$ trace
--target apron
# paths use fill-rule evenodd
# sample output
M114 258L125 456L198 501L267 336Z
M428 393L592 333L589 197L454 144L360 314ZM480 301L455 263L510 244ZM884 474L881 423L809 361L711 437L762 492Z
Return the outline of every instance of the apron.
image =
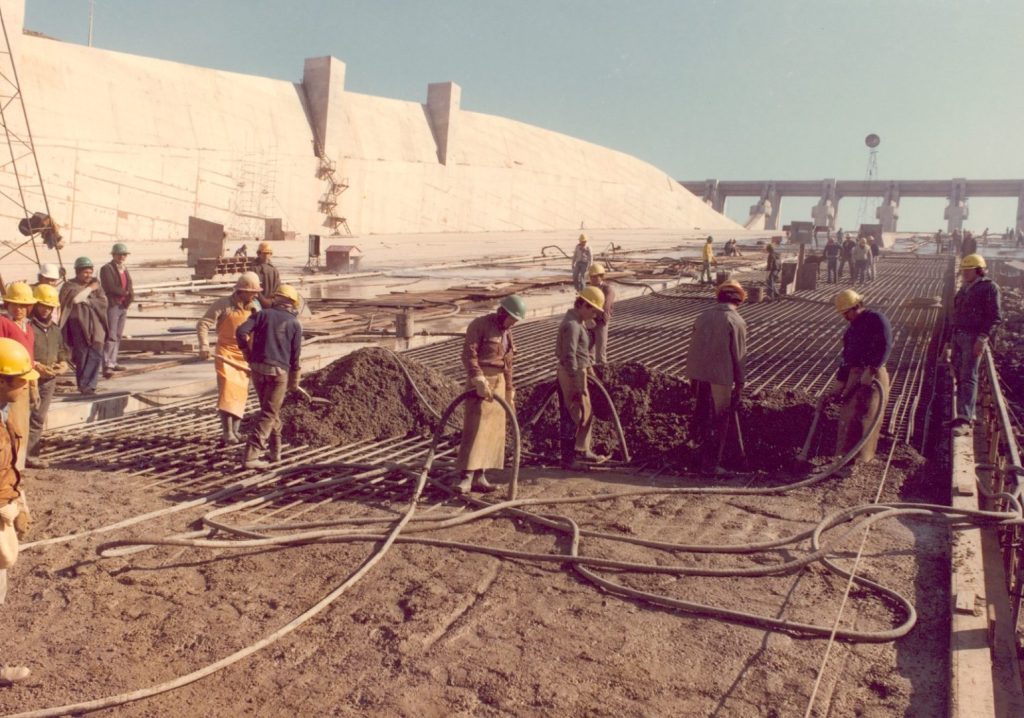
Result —
M249 372L233 366L227 362L247 367L248 365L238 345L235 332L251 315L251 310L232 306L221 317L217 326L217 346L215 366L218 386L218 410L240 419L243 418L249 390ZM224 357L228 362L222 361L219 357Z
M474 471L484 469L500 469L504 467L506 429L506 415L504 409L495 401L486 401L475 397L466 401L464 426L458 455L457 466L460 471ZM494 395L504 398L506 389L503 369L492 367L482 367L483 374ZM466 389L474 388L470 381Z
M17 453L15 459L15 468L21 471L26 468L29 428L31 412L30 401L30 393L27 387L17 400L9 404L9 410L8 421L18 439Z
M883 394L880 398L870 386L859 386L863 368L851 368L844 391L852 391L840 409L837 437L837 455L844 455L856 445L870 426L871 421L880 405L884 408L887 404L889 391L889 376L886 367L880 368L876 375L883 388ZM884 416L877 429L873 432L856 457L861 462L868 462L875 458L880 431L884 423Z

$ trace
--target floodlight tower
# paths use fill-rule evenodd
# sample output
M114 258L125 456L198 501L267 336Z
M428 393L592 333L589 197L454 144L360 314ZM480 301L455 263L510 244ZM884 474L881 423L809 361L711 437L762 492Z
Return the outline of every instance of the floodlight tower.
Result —
M874 182L878 179L877 149L880 143L880 136L872 132L865 137L864 142L869 151L867 166L865 174L865 181L867 185L866 191L870 191ZM862 198L858 212L858 225L862 223L867 212L869 200L869 196L866 192Z

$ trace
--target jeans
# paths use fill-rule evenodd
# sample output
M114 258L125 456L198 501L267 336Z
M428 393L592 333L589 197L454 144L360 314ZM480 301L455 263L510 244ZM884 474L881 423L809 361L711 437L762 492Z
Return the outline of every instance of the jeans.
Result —
M838 278L841 282L842 278L844 265L845 267L846 265L852 280L853 276L853 266L852 259L840 257L838 261Z
M591 342L593 362L596 365L603 365L607 364L607 356L608 326L607 322L601 322L596 324L591 333L592 343Z
M573 283L577 292L582 292L586 285L587 279L587 273L589 266L587 262L575 262L573 265Z
M957 406L956 411L956 419L970 422L974 420L977 395L978 378L981 356L974 357L974 346L978 336L973 333L954 329L952 336L952 362L957 382L956 391Z
M111 304L107 310L108 333L104 344L103 359L105 369L112 369L117 365L119 346L124 329L128 308L117 304Z
M867 260L857 260L855 263L855 267L854 278L857 283L864 283L867 279L869 263Z
M39 407L31 410L27 448L28 456L38 456L38 445L45 427L48 410L55 392L57 382L55 378L49 379L40 379L38 386L40 401Z
M778 282L779 276L778 272L770 272L767 276L767 294L768 298L773 299L777 298L779 294L775 284Z
M827 261L827 281L834 284L837 280L837 270L838 258L829 258Z
M288 374L270 375L254 371L250 375L260 403L260 413L258 421L247 441L250 445L262 450L267 448L267 441L272 433L279 433L281 429L280 410L287 392Z
M869 260L867 269L868 279L872 281L875 279L875 272L877 259L873 258Z

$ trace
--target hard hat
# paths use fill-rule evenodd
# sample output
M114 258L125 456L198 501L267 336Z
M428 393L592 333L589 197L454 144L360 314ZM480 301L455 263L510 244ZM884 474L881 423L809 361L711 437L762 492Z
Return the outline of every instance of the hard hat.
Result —
M583 243L587 242L587 238L585 234L581 233L578 238L578 242Z
M0 338L0 376L9 377L19 377L31 381L39 377L38 372L34 370L32 360L26 348L16 340L8 338Z
M293 305L298 306L300 300L297 290L289 285L283 284L279 286L274 295L276 297L283 297L291 301Z
M273 254L273 248L269 242L260 242L257 249L257 254Z
M263 289L259 275L254 272L249 271L241 274L236 282L235 290L259 292Z
M115 255L124 254L124 255L129 254L126 244L119 242L113 245L111 250L111 254Z
M32 305L36 303L36 299L34 297L30 286L24 282L18 281L9 284L3 297L3 301L11 304L28 305Z
M513 318L520 321L525 320L526 316L526 305L523 299L516 295L510 295L503 298L499 305L504 310Z
M969 269L986 269L986 262L983 256L976 254L965 255L960 264L960 270Z
M580 299L582 299L599 311L604 311L605 296L600 288L593 286L587 286L576 296Z
M593 263L590 267L588 272L589 276L603 276L606 270L603 264L599 263Z
M51 263L45 263L40 266L39 275L44 278L55 280L60 279L60 271L58 265Z
M87 268L94 268L93 262L90 258L82 256L76 259L74 263L74 269L77 270Z
M834 299L835 306L838 312L842 314L855 307L863 301L863 297L855 291L851 289L847 289L838 293Z
M717 293L719 296L726 295L734 297L741 303L747 300L747 292L738 281L729 279L717 286Z
M44 284L40 284L35 287L33 294L36 303L53 308L59 307L59 295L57 289L53 286Z

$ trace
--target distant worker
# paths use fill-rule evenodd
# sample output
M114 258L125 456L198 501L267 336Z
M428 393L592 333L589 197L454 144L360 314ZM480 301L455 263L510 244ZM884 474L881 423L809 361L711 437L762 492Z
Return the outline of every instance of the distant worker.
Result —
M477 399L466 403L463 430L457 460L460 481L456 486L457 493L466 494L474 489L487 493L495 489L486 476L487 469L500 469L504 467L507 412L492 398L499 395L514 409L515 390L513 382L514 341L510 330L515 323L526 318L526 305L520 297L513 295L502 298L497 311L474 319L467 328L462 351L462 361L467 377L467 388L476 391Z
M94 396L103 364L103 349L107 334L107 314L108 302L98 280L93 276L94 266L89 257L78 257L74 263L75 277L62 285L59 294L61 306L61 326L75 371L78 390L84 396Z
M838 276L838 265L840 254L840 246L833 237L830 236L823 250L823 254L826 261L827 269L827 283L836 283Z
M1000 294L999 288L986 273L986 263L984 258L976 253L963 258L960 264L961 276L961 286L954 298L952 317L951 358L956 380L957 409L953 425L953 435L958 436L967 435L974 420L980 362L992 332L1002 321Z
M773 300L777 299L779 295L778 286L781 269L781 264L774 246L770 241L766 246L767 259L766 260L766 287L768 300Z
M599 367L608 364L607 357L608 331L615 299L615 292L611 285L605 278L605 266L600 263L594 263L589 270L589 284L600 289L604 297L603 311L596 314L593 320L594 324L592 339L591 353L593 357L593 363Z
M127 313L134 297L132 279L126 267L126 261L129 253L126 244L119 242L114 244L111 251L112 261L102 266L100 270L100 280L103 291L108 300L107 317L108 334L104 346L104 362L103 377L110 378L116 370L121 372L125 367L118 365L118 358L120 343L123 336Z
M745 362L747 329L746 322L735 309L746 299L747 295L741 284L734 280L728 280L717 286L717 304L699 315L695 321L687 359L687 373L697 399L697 406L694 417L698 424L696 433L704 437L701 448L701 470L722 473L719 464L733 414L740 401L745 380Z
M723 256L732 257L742 257L742 254L738 248L736 239L731 239L726 242L723 251Z
M242 442L240 429L248 396L250 379L250 368L237 342L236 330L257 311L256 298L262 289L257 275L253 272L245 272L239 276L232 294L216 300L196 324L199 359L208 359L211 353L208 337L210 329L215 329L217 346L215 366L218 389L217 407L220 417L222 431L221 442L223 446Z
M251 271L255 272L259 279L262 287L262 291L259 297L259 301L263 308L274 306L275 296L280 283L280 276L277 268L270 262L273 255L273 249L270 243L265 241L259 243L257 251L257 262L251 266Z
M1014 241L1015 247L1019 247L1024 246L1024 231L1019 226L1013 230L1015 239Z
M936 254L941 254L943 247L942 231L941 229L936 232L934 240L936 248Z
M593 261L592 251L588 244L588 240L585 234L581 233L578 238L578 243L574 251L572 258L572 262L573 284L577 292L581 292L585 286L586 282L587 273Z
M13 282L8 285L3 297L5 314L0 316L0 337L14 340L24 347L28 353L30 360L34 357L34 333L28 316L36 300L28 284L24 282ZM37 403L37 386L35 380L30 383L29 390L19 395L18 399L9 405L9 418L20 436L27 440L29 432L31 407ZM18 469L22 470L26 467L27 453L27 441L21 441L16 463Z
M702 284L714 282L711 272L712 265L717 265L717 260L715 259L713 247L713 237L707 236L705 244L702 248L702 266L699 281Z
M868 247L870 251L869 262L869 276L870 280L875 281L876 275L877 267L881 252L881 247L880 240L873 236L867 238Z
M963 237L960 248L960 256L963 258L973 254L977 254L977 242L973 235L970 231L965 231Z
M46 469L49 463L39 458L39 445L45 426L49 408L56 390L57 378L69 370L69 353L58 324L53 320L53 313L59 306L59 296L55 287L48 285L38 285L34 292L35 303L30 314L30 321L34 335L33 364L39 376L30 416L28 437L26 467L36 469Z
M869 277L869 269L871 258L871 251L865 238L861 237L857 243L853 251L854 273L854 281L859 284L866 282Z
M957 256L961 256L962 240L962 234L960 229L954 229L951 234L951 246L950 248L952 253Z
M858 454L859 461L868 462L875 457L882 421L868 434L877 413L884 410L888 399L889 376L885 365L893 345L892 328L884 314L865 308L862 296L850 288L837 294L834 300L837 311L850 323L843 337L843 346L839 368L832 386L822 399L826 401L836 400L842 402L837 433L837 454L841 456L850 451L867 435L867 439ZM872 389L875 379L880 386L880 392Z
M584 323L593 319L603 311L604 295L598 287L588 286L579 293L572 308L567 311L560 324L557 336L555 353L558 363L557 374L560 408L561 440L560 444L562 468L575 469L580 467L582 461L599 462L606 459L591 451L591 434L593 417L588 385L588 377L591 373L589 338Z
M251 377L260 403L260 415L258 423L249 435L241 463L245 469L267 468L269 464L258 456L269 448L270 460L276 463L281 459L281 421L279 413L287 392L299 388L302 329L296 315L300 302L298 292L289 285L279 285L274 296L274 304L254 314L236 329L237 344L252 371Z
M855 277L853 254L856 243L849 234L844 234L840 243L840 258L838 272L838 279L842 282L844 264L847 268L852 281Z

